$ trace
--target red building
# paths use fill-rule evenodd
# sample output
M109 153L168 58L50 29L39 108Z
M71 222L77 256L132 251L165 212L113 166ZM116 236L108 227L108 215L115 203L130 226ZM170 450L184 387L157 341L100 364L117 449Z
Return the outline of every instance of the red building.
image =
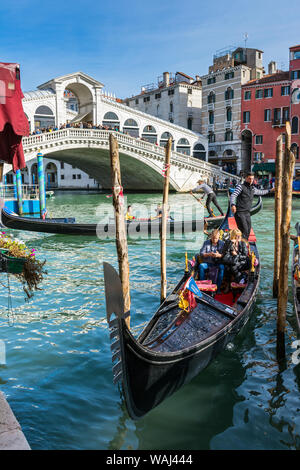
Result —
M274 62L269 63L269 74L260 79L251 80L242 86L241 107L241 121L242 159L248 163L248 168L263 174L275 173L276 141L278 135L284 134L286 121L290 121L292 130L292 146L296 155L296 167L300 169L299 150L300 140L299 127L300 105L300 45L290 48L290 64L288 72L274 70L275 66Z

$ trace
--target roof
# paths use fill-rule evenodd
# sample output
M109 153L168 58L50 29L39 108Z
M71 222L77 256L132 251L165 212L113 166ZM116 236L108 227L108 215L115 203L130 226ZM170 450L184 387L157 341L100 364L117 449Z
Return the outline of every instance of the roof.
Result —
M280 81L289 80L289 72L287 71L280 71L273 74L270 74L266 75L260 79L254 79L249 81L242 86L245 87L253 85L258 85L266 83L270 83Z
M48 90L38 90L26 92L24 93L24 97L25 101L27 99L43 98L55 95L54 91L50 89L46 89Z
M295 45L297 46L293 46L289 48L291 52L292 51L295 49L299 49L300 47L300 45Z
M176 74L179 74L189 79L194 80L194 78L190 76L187 75L187 74L180 72L176 72Z

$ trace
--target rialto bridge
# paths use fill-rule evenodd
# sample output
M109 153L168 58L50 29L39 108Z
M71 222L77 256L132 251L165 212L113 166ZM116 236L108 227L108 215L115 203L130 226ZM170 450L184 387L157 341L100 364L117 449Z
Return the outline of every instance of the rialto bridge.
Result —
M47 158L68 163L82 170L99 182L102 188L110 188L109 133L114 132L118 139L123 183L125 189L141 189L150 190L161 189L163 184L162 170L164 165L164 146L170 136L173 140L170 179L171 188L177 191L186 191L192 188L200 177L211 180L217 176L221 182L231 175L221 171L218 166L207 163L208 140L202 135L151 115L130 108L103 92L103 84L80 72L54 79L38 87L38 90L24 94L23 107L30 123L31 131L41 128L58 128L58 130L36 134L23 138L23 145L29 178L32 166L36 161L36 155L40 150ZM11 167L4 165L4 174L10 171Z

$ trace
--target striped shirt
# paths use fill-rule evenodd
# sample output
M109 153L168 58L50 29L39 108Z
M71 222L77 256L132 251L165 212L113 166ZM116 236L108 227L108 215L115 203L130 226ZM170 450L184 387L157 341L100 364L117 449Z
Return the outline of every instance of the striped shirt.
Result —
M243 185L242 184L238 184L233 193L231 194L230 199L230 205L236 205L236 201L238 196L242 193L243 189ZM252 191L253 191L253 195L262 196L267 194L270 192L267 188L267 190L260 190L255 187L256 186L251 185Z
M192 192L201 190L202 189L204 193L208 195L208 194L213 193L213 191L211 187L205 183L203 183L199 185L193 189L192 188Z

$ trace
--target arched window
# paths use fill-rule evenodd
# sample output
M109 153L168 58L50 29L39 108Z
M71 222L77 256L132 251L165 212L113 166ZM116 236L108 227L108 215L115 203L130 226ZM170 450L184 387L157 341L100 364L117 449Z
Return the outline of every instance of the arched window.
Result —
M294 142L291 146L291 150L294 154L296 159L299 159L299 148L297 144L295 143Z
M123 132L137 138L139 137L139 130L137 122L133 119L127 119L124 124L123 128Z
M210 92L207 98L207 100L208 104L215 103L215 94L214 92Z
M35 129L44 129L55 126L55 118L52 111L48 106L42 105L37 108L35 112L34 117Z
M174 140L172 135L168 132L164 132L161 136L160 141L160 146L165 147L169 138L171 137L172 139L172 150L174 150Z
M227 107L226 112L226 120L228 121L232 121L232 109L231 107Z
M298 134L298 118L299 117L295 116L292 118L291 133L294 134Z
M214 113L213 111L209 111L209 124L213 124L214 122Z
M120 129L120 122L118 116L113 112L107 112L104 116L103 118L102 125L108 128L108 130L113 130L111 129L118 130Z
M170 113L173 113L173 102L170 102Z
M234 92L232 88L230 86L225 92L225 100L230 100L234 98Z
M230 131L226 131L225 134L225 141L232 141L233 139L233 132L229 130Z
M190 155L190 144L188 140L184 138L180 138L177 144L176 151L183 154L188 155Z
M199 143L195 145L193 151L193 157L200 159L204 161L206 160L206 156L205 147L201 144Z
M158 143L157 142L157 133L155 128L151 125L148 125L144 127L142 135L142 139L154 144Z
M208 143L214 143L215 141L215 134L211 132L208 134Z

